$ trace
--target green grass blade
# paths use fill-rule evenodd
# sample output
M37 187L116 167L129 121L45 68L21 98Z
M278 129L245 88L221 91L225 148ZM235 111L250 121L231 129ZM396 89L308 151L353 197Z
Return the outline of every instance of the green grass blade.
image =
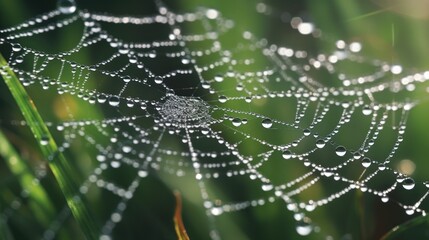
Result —
M2 218L0 218L0 239L7 240L12 240L14 239L11 233L6 221Z
M39 184L35 184L34 180L37 179L36 178L25 161L18 154L5 136L1 130L0 132L0 154L5 160L9 168L14 175L18 180L22 188L28 191L29 196L28 196L30 208L31 208L36 218L44 227L48 227L50 223L55 217L55 208L43 187Z
M424 215L417 217L410 220L402 224L395 227L384 235L381 239L382 240L405 239L404 236L408 239L424 239L421 237L427 238L427 235L423 236L414 236L415 234L419 234L421 235L425 233L429 227L429 215L423 216Z
M0 55L0 66L5 73L2 77L11 92L23 115L32 132L33 133L44 156L47 158L50 168L54 175L66 199L68 205L74 217L80 226L87 239L97 239L99 234L99 229L95 221L80 196L76 182L73 180L71 168L65 158L63 154L59 151L57 146L49 131L31 99L18 79L1 54Z

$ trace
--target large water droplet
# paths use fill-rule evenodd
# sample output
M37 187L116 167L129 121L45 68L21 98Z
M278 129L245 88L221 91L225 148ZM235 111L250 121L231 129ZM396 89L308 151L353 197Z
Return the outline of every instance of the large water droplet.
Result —
M218 82L222 82L224 79L222 75L216 75L214 78L215 81Z
M148 172L144 170L139 170L138 172L138 176L142 178L146 177L148 174Z
M366 157L362 159L361 162L362 166L366 168L368 168L371 164L371 160L368 158Z
M273 189L273 185L269 184L266 184L262 185L262 190L265 191L269 191Z
M44 146L48 145L49 141L49 138L46 136L42 136L40 140L40 144Z
M402 181L402 185L404 189L409 190L413 189L415 185L415 181L411 178L407 178Z
M304 129L303 132L304 136L309 136L311 133L312 132L308 129Z
M286 151L283 151L282 156L284 159L290 159L292 157L292 153L288 150L284 150Z
M120 102L120 100L118 96L110 96L109 99L109 101L108 101L111 106L118 106Z
M426 181L423 183L425 187L429 188L429 181Z
M59 0L58 3L58 8L61 13L66 14L71 14L75 12L77 8L76 9L76 4L74 0Z
M362 109L362 113L365 115L370 115L372 112L372 108L370 106L366 106Z
M22 46L20 44L16 43L12 45L12 51L17 52L21 51L22 50Z
M157 84L162 84L163 82L163 78L159 76L157 76L156 78L155 76L154 82Z
M318 139L316 142L316 147L322 149L320 148L324 148L325 144L325 141L322 139Z
M271 128L273 124L271 119L265 118L267 119L262 120L262 126L265 128Z
M227 101L227 97L222 95L223 96L219 96L219 100L218 98L219 102L224 103Z
M213 207L210 212L211 212L212 215L217 216L222 214L223 213L223 209L219 207Z
M122 149L123 152L126 153L130 153L132 151L132 147L128 146L123 146Z
M341 146L338 146L335 151L336 155L339 156L343 156L345 155L347 151L345 147Z
M237 127L239 127L242 123L241 119L239 118L235 118L232 120L232 124Z
M298 223L297 221L296 229L297 233L302 236L306 236L310 234L312 232L313 228L313 226L307 221L299 221Z

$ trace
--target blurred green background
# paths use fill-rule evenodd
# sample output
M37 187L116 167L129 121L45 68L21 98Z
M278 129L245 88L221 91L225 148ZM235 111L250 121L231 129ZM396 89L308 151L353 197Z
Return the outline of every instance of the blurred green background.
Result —
M304 49L314 55L332 51L336 40L341 39L347 42L360 41L363 45L362 55L370 59L378 59L395 64L402 64L408 73L424 71L429 68L429 31L427 27L429 15L429 1L348 0L306 1L266 0L262 6L258 1L241 0L227 1L189 0L177 1L169 0L164 3L175 12L194 11L200 7L218 9L222 16L235 22L237 32L222 38L223 47L236 46L240 31L248 30L258 37L267 39L271 43L296 49ZM312 220L321 227L321 232L303 238L295 232L296 223L292 215L281 201L222 215L216 218L215 225L223 239L331 239L378 239L394 226L412 218L393 203L382 203L378 198L355 191L311 213ZM123 219L114 230L115 239L176 239L172 218L175 206L172 190L177 189L182 192L184 204L183 213L184 223L191 239L208 239L211 223L206 216L196 181L191 174L186 177L180 178L162 172L157 175L144 179L129 204ZM39 239L53 222L60 225L58 239L84 239L83 234L74 220L70 216L58 221L52 219L41 222L40 215L23 192L19 173L13 172L8 165L5 156L0 164L0 211L8 216L8 221L1 220L2 236L7 239ZM408 92L405 98L420 101L409 116L404 141L392 160L391 167L400 171L402 160L412 160L407 166L417 166L408 173L414 178L419 187L412 191L404 191L397 197L406 202L413 203L427 191L421 183L427 180L429 165L427 160L429 131L427 124L429 117L427 91ZM58 220L57 213L64 211L65 201L38 148L36 141L27 127L10 124L13 120L21 120L22 116L4 83L0 87L1 129L8 142L14 146L36 175L46 174L41 183L55 209L51 216ZM56 7L57 1L11 0L0 0L0 29L13 26ZM154 1L123 0L93 0L89 1L77 1L78 9L87 9L91 12L105 12L117 15L145 15L157 13ZM227 179L208 183L210 192L228 201L257 199L260 193L259 185L244 179ZM43 37L34 37L21 43L44 52L57 52L74 46L80 37L82 28L77 24ZM34 100L43 118L53 122L60 122L68 119L57 93L28 87L29 94ZM76 141L66 155L75 170L74 174L78 184L82 183L95 166L94 157L98 152L83 142ZM87 198L99 224L103 225L116 206L119 199L96 188L90 188ZM68 106L76 119L94 118L99 119L117 116L117 112L84 103L74 98L65 97ZM271 159L263 170L274 179L289 180L306 172L302 166L292 164L284 166ZM352 136L366 133L367 120L355 115L354 120L343 133L338 135L334 141L350 147L359 143ZM134 28L113 26L110 30L118 33L118 38L136 41L141 37L145 40L165 36L165 29L150 28L141 30L141 35L137 35ZM303 37L290 28L290 16L298 16L307 21L313 22L323 33L323 40ZM373 159L384 159L396 137L393 132L386 131L380 138L372 154ZM284 103L279 101L267 108L254 108L274 117L281 108L288 115L294 114L296 102ZM429 239L428 222L411 229L394 239ZM132 168L106 172L105 177L125 186L131 181ZM321 183L318 188L297 198L303 201L316 196L326 196L336 187ZM81 51L74 60L81 63L90 63L110 52ZM282 131L265 136L263 129L247 129L259 138L275 142L282 141ZM178 66L165 60L146 63L156 72L166 72L164 68L174 69ZM108 92L117 92L118 85L103 86L95 80L92 87ZM352 64L344 66L344 71L351 71L360 76L368 73L366 69L358 69ZM257 145L248 143L244 152L260 151ZM254 54L261 66L272 64L258 54ZM323 75L314 79L324 83L335 80ZM226 139L236 140L241 138L226 131ZM326 124L336 124L337 118L330 115ZM108 141L94 131L94 138L101 142ZM396 96L386 95L385 102L394 101ZM175 144L173 137L167 141L180 150L180 144ZM421 208L428 209L429 204L426 199ZM55 138L60 143L63 137L59 133ZM198 31L190 26L189 32ZM24 199L20 204L15 199ZM321 158L330 156L322 153Z

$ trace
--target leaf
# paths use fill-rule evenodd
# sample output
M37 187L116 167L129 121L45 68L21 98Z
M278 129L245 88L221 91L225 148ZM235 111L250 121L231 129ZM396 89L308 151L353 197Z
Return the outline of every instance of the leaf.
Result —
M176 191L174 193L176 201L176 206L173 220L174 220L175 229L178 239L179 240L188 240L190 239L188 235L184 226L181 214L182 210L182 201L180 192Z
M24 161L9 142L1 130L0 133L0 154L5 160L9 168L13 174L17 177L22 189L26 189L28 193L29 204L37 220L41 223L47 228L55 216L55 208L48 195L44 189L40 184L34 184L34 181L36 178L26 162Z
M400 225L396 226L384 235L381 239L382 240L404 239L399 237L409 236L411 240L412 239L422 239L423 236L421 236L426 231L421 230L416 231L417 228L422 228L427 230L429 227L429 216L427 215L423 215L418 217L417 217L410 220ZM410 234L421 234L415 238L410 236ZM427 238L427 235L424 237ZM412 231L413 233L410 232Z
M35 137L42 152L49 164L49 166L55 177L66 199L68 205L73 215L87 239L98 239L99 229L96 223L82 199L76 183L73 178L71 169L63 154L59 151L55 142L32 100L2 55L0 53L0 67L2 71L2 76L5 82L21 111L27 123Z

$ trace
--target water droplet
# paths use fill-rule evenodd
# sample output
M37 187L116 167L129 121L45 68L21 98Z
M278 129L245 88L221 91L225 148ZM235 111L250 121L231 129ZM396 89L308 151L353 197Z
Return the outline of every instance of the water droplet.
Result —
M284 159L290 159L292 157L292 153L288 150L284 150L286 151L283 151L282 156Z
M325 141L322 139L318 139L316 142L316 147L321 149L322 148L326 147L325 146Z
M163 78L161 76L157 76L156 78L155 76L154 82L157 84L162 84L163 82Z
M215 216L221 215L223 212L222 208L218 207L214 207L211 209L211 213Z
M131 81L131 77L129 76L125 76L121 79L126 83L127 83Z
M210 84L207 82L202 82L201 85L202 83L202 88L207 89L208 89L210 88Z
M344 156L345 155L347 151L345 147L341 146L338 146L335 150L336 155L342 157L340 156Z
M133 55L129 57L129 61L132 65L133 64L137 63L138 59L137 56Z
M415 181L411 178L407 178L403 180L402 185L404 189L409 190L413 189L415 185Z
M75 12L77 8L76 9L76 4L74 0L59 0L58 3L58 7L59 11L63 14L71 14Z
M267 118L267 119L262 120L262 126L265 128L271 128L273 124L272 120Z
M110 96L108 102L110 103L108 104L115 107L119 105L120 101L119 97L117 96Z
M219 75L216 75L214 78L215 81L218 82L222 82L224 80L223 76Z
M18 56L17 58L16 56L15 62L18 63L22 63L24 60L23 56Z
M372 112L372 108L370 106L366 106L362 109L362 113L365 115L370 115Z
M412 209L406 209L406 214L409 215L413 215L415 212L415 210L411 208Z
M296 229L297 233L302 236L306 236L310 234L312 232L313 228L313 226L308 221L304 220L297 222Z
M102 162L104 162L106 160L106 156L104 155L99 154L99 155L96 156L97 161Z
M372 163L370 159L366 157L362 159L361 162L362 166L366 168L368 168L371 164Z
M352 42L349 46L350 51L353 52L360 52L362 48L362 47L361 43L357 42Z
M266 184L262 185L262 190L265 191L269 191L273 189L273 185L269 184Z
M423 183L426 188L429 188L429 181L426 181Z
M44 146L48 145L49 141L49 138L47 136L43 136L42 138L41 136L40 143L40 144Z
M304 129L303 133L305 137L306 136L309 136L311 133L312 132L308 129Z
M123 146L122 149L123 152L126 153L130 153L132 150L133 149L129 146Z
M235 118L232 120L232 124L237 127L239 127L242 123L241 119L239 118Z
M22 50L22 46L20 44L16 43L12 45L12 51L17 52L21 51Z
M360 159L362 154L361 153L360 151L357 151L353 153L353 158L357 160L358 159Z
M385 203L389 201L389 197L385 196L384 195L381 199L381 201Z
M221 96L219 96L219 102L224 103L227 101L227 97L223 95Z
M148 174L148 172L144 170L139 170L138 172L138 176L142 178L146 177Z
M301 34L306 35L311 34L314 30L314 26L312 23L304 22L303 22L298 25L298 30Z

